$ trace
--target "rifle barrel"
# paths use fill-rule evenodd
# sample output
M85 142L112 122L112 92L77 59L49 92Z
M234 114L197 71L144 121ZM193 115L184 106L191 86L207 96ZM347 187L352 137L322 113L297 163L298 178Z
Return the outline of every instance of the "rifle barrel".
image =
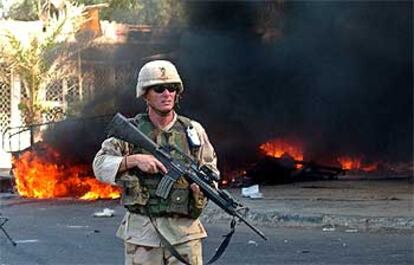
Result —
M264 233L259 230L254 226L251 224L238 213L236 211L235 216L244 223L257 234L263 239L266 240L268 240L266 236L265 237Z

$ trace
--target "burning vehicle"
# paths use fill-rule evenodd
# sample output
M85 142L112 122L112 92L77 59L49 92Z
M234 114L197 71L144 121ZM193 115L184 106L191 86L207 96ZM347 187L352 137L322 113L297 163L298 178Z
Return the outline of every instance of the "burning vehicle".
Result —
M312 160L304 160L304 150L302 146L295 141L283 139L274 139L264 143L259 146L259 154L257 160L246 167L245 169L228 173L230 177L223 179L221 183L223 186L238 187L247 187L255 184L274 185L296 182L322 180L335 180L341 178L348 179L366 177L385 176L395 174L400 176L409 174L411 168L409 164L401 164L385 163L380 161L374 162L368 162L364 160L362 156L357 157L343 156L331 157L326 163L322 163Z

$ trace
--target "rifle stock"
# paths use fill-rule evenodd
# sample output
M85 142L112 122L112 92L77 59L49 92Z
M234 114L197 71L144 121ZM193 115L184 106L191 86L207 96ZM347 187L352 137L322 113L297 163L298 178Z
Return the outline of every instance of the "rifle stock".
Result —
M113 136L117 138L133 144L136 144L140 146L144 149L151 153L155 151L158 147L154 142L132 124L121 114L117 113L113 118L107 128L107 136Z

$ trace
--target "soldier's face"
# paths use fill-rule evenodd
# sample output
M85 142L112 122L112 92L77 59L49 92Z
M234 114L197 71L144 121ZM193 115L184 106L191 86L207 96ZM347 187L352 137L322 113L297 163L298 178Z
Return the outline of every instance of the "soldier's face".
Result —
M149 107L157 112L162 114L166 114L170 112L174 109L175 104L175 100L177 92L176 88L172 85L166 84L154 86L148 89L145 97L147 101Z

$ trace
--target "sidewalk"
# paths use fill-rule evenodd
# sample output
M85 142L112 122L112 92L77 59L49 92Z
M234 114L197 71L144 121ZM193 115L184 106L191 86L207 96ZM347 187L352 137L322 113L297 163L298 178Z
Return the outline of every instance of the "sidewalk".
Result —
M235 189L230 192L251 210L247 217L260 227L261 225L273 227L280 226L319 227L325 231L344 230L348 232L388 230L398 230L414 232L414 220L413 181L406 179L401 180L356 180L352 181L346 180L305 182L282 185L260 187L260 191L263 195L263 199L252 199L240 197L240 189ZM203 216L203 221L208 222L214 222L224 220L229 220L228 215L210 202Z

